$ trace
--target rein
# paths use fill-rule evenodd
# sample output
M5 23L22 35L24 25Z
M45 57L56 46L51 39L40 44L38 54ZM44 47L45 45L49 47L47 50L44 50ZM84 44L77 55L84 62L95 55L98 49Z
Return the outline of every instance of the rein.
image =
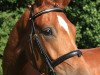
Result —
M34 22L36 18L46 13L53 12L61 12L65 13L65 11L63 9L59 8L50 8L52 9L47 9L39 12L34 15L32 15L32 11L30 11L30 16L29 23L31 27L30 40L30 44L32 52L32 54L33 58L35 54L35 50L33 44L33 39L35 44L38 48L39 49L39 53L41 57L44 61L48 67L48 75L56 75L55 71L54 70L55 67L64 61L72 57L76 56L81 57L82 53L80 50L76 50L68 53L60 57L54 61L52 61L48 55L47 55L45 51L46 51L44 47L43 46L38 34L36 33L35 24ZM32 63L35 63L33 61L32 59Z

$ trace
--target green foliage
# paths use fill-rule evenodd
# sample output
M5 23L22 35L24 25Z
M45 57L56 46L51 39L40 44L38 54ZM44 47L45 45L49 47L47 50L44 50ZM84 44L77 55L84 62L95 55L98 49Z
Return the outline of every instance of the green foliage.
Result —
M11 3L16 3L16 0L5 0Z
M2 73L2 66L1 68L2 64L2 60L0 58L0 75L4 75Z
M12 10L16 10L17 8L24 7L24 8L29 4L30 4L35 0L1 0L0 3L0 11Z
M95 1L85 0L82 1L76 0L76 3L71 4L67 10L68 16L71 22L72 21L74 25L75 23L77 30L77 36L76 40L77 39L76 41L79 48L86 48L99 47L100 45L100 9L99 11L100 7L100 1L98 0Z

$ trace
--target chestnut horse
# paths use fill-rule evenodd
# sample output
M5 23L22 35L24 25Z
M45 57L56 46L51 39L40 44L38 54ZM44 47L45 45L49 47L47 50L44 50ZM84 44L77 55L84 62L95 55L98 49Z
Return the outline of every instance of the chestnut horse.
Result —
M76 45L75 42L76 30L73 24L69 21L64 13L63 9L69 4L70 0L35 0L35 3L29 8L27 8L21 18L13 28L10 34L7 45L4 51L3 64L3 75L56 75L54 74L59 75L100 75L100 48L95 48L83 50L78 50Z

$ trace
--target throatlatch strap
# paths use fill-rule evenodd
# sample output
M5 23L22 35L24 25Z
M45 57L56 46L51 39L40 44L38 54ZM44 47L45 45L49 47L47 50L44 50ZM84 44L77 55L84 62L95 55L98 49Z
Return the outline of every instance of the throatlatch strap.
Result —
M73 51L62 56L55 60L52 64L53 67L55 67L64 61L68 59L77 55L79 58L82 54L83 53L79 50L74 50L76 51Z

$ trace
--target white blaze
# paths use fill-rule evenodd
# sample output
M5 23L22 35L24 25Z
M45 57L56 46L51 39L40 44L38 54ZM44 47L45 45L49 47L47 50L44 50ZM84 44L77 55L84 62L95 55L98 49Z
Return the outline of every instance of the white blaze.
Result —
M59 24L68 32L71 42L75 48L76 48L76 47L73 40L71 39L69 31L67 22L60 16L57 16Z
M61 16L56 16L58 17L58 21L59 23L68 33L69 35L69 32L68 25L65 21Z

